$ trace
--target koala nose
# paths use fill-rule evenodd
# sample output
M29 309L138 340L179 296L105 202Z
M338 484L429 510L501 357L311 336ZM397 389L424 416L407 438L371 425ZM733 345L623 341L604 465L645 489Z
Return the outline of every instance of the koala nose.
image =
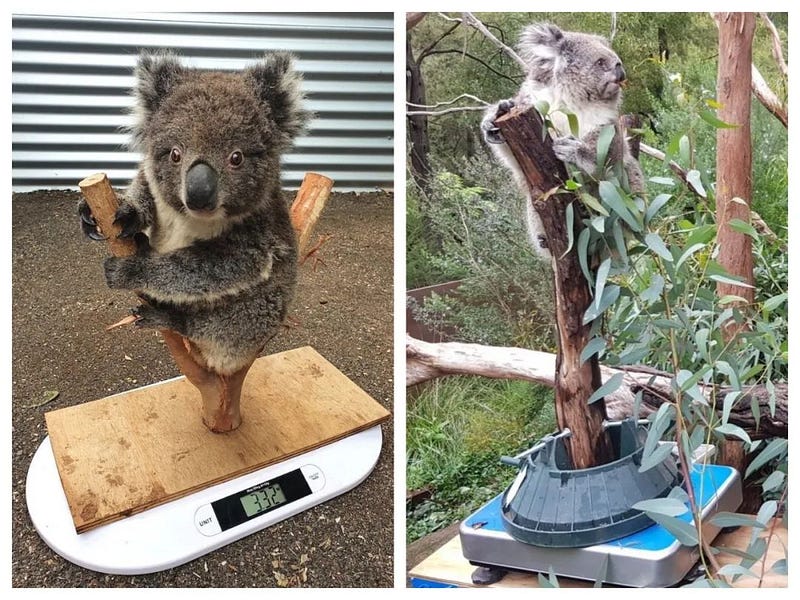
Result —
M617 78L617 81L620 82L625 81L626 77L626 74L620 62L615 65L615 74Z
M213 169L203 162L193 165L189 170L186 177L186 191L187 195L186 202L187 207L193 210L212 210L216 207L217 175Z

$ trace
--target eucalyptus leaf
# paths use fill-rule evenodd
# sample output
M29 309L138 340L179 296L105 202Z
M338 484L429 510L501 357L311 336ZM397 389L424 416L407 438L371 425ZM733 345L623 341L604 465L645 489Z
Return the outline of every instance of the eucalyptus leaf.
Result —
M663 259L670 262L673 262L673 256L659 235L654 232L650 232L645 237L645 243L651 250Z
M709 521L710 523L719 527L736 527L741 526L762 528L762 525L757 522L754 517L742 514L725 511L721 511L710 517Z
M581 269L585 279L590 286L593 286L594 279L588 265L589 254L588 249L591 233L590 228L584 228L579 235L576 248Z
M754 227L751 224L747 223L740 219L731 219L727 224L731 229L735 231L749 236L754 239L758 239L758 234Z
M675 268L678 269L682 266L684 262L694 254L699 251L705 248L707 244L700 243L696 243L687 248L681 255L678 259L675 264Z
M748 434L741 427L728 423L715 428L716 432L723 434L727 436L733 436L738 438L744 441L749 444L752 442Z
M765 493L778 489L783 483L785 479L785 474L781 471L776 471L771 473L762 484L762 488Z
M601 199L608 205L610 209L622 219L633 231L638 232L642 231L642 226L630 212L614 184L608 181L600 181L598 189Z
M698 195L704 198L708 197L702 183L701 179L700 172L696 170L690 170L686 176L687 182L691 185Z
M732 564L728 564L721 567L717 573L718 575L723 576L741 576L750 577L758 579L760 577L754 573L750 570L740 565Z
M602 171L605 166L609 148L611 143L614 138L616 132L616 128L614 124L604 125L598 136L597 141L596 156L598 171Z
M723 403L723 410L721 420L723 424L727 424L730 416L730 412L735 402L741 395L741 391L733 391L726 394Z
M663 206L672 198L672 194L660 194L650 203L645 212L645 223L649 223Z
M788 575L788 560L785 558L783 558L778 560L774 563L770 569L770 571L780 575Z
M567 235L568 237L568 243L567 247L562 256L562 257L569 253L573 246L574 240L574 209L573 204L571 201L567 206L565 211Z
M672 452L672 446L665 444L656 446L655 450L649 454L644 454L643 452L641 463L638 470L640 472L645 472L654 467L662 463Z
M718 129L728 129L741 127L736 124L731 124L723 121L718 118L715 114L710 111L706 110L702 110L698 112L700 118L709 124Z
M656 273L651 278L651 282L647 289L640 293L640 297L644 302L653 303L660 297L664 287L664 279L661 275Z
M621 290L620 286L616 285L610 285L605 287L599 305L591 304L584 313L583 323L587 324L591 322L601 315L613 304L614 304L619 297Z
M601 204L599 200L589 193L584 192L579 195L581 200L588 208L604 216L610 216L610 214L606 208Z
M605 258L597 269L595 285L595 301L594 303L597 310L599 308L603 292L610 269L611 265L611 258Z
M592 393L587 402L589 404L591 404L602 398L606 395L613 393L621 386L624 378L624 374L620 372L615 374L605 382L605 383Z
M788 297L788 293L784 292L776 296L774 296L765 301L763 305L763 309L770 312L774 310L787 301Z
M675 180L671 178L667 177L656 176L649 178L649 181L656 184L670 186L675 186Z
M658 498L640 501L634 504L631 508L648 513L657 513L663 515L674 517L680 516L688 512L687 506L681 501L677 499L666 497L668 498Z
M645 511L648 517L663 527L677 539L682 544L688 546L694 546L698 544L697 530L695 526L678 518L652 512Z
M585 363L590 357L603 351L606 347L606 340L602 337L591 338L582 351L580 357L581 364Z
M777 511L777 502L774 500L770 500L763 503L758 512L756 519L759 523L763 524L765 528Z

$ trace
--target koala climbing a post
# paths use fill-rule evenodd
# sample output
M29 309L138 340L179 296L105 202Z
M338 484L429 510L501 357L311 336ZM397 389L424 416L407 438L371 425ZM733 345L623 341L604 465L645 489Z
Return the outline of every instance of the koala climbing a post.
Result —
M632 193L642 193L644 188L643 178L638 162L631 154L618 122L622 96L620 91L626 75L620 60L610 47L606 39L595 35L563 31L553 24L531 24L521 34L519 45L520 55L529 67L521 89L513 99L504 100L488 109L481 123L482 132L493 153L513 174L518 184L527 195L527 186L523 173L494 123L496 119L510 111L514 106L531 107L540 102L546 102L550 108L549 117L556 130L553 141L553 151L559 159L594 177L602 174L597 172L597 142L603 128L611 123L617 130L608 151L607 165L622 163ZM528 196L526 204L528 231L532 245L543 258L551 258L541 222ZM567 113L576 115L579 130L577 136L571 136Z
M280 159L311 116L302 106L301 77L294 71L290 54L275 52L240 73L208 71L184 67L175 56L167 54L142 54L137 65L132 147L143 154L143 160L114 217L123 237L137 240L137 253L129 257L109 257L104 264L106 281L110 288L135 290L146 303L133 310L139 327L173 330L189 340L208 369L225 376L250 365L279 328L293 296L297 266L297 242L280 186ZM83 232L93 239L103 239L85 201L78 206Z

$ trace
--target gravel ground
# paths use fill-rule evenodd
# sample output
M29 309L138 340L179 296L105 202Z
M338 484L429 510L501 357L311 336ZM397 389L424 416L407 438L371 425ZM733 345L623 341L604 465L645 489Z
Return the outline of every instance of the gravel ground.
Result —
M12 329L13 333L12 586L19 587L391 587L393 583L393 428L391 422L384 425L384 443L378 465L365 482L350 492L277 525L254 534L182 566L147 576L112 576L90 571L69 563L47 547L32 527L25 504L25 478L34 452L46 434L44 413L177 376L178 370L155 333L128 329L105 332L103 327L123 317L135 302L130 292L111 291L105 286L102 270L105 246L89 242L80 234L75 209L79 194L67 191L44 191L12 195ZM297 325L285 330L270 343L269 353L310 345L391 412L393 407L392 304L392 195L387 193L333 194L315 233L333 235L320 249L321 262L304 264L292 315ZM55 390L59 396L37 407Z

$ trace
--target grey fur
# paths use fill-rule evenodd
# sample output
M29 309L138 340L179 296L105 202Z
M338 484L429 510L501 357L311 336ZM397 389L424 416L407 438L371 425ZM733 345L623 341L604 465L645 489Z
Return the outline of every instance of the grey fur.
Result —
M196 70L184 67L174 55L141 55L136 71L136 121L131 130L133 145L145 155L139 170L127 191L116 216L125 236L136 236L141 248L136 256L105 260L106 283L113 288L136 290L148 302L135 311L142 327L172 329L192 340L210 368L227 375L251 362L277 331L292 299L296 276L297 250L295 235L280 188L280 159L311 116L302 108L301 77L292 69L292 56L279 52L266 55L259 63L239 73ZM199 164L214 177L213 208L205 212L187 208L187 171Z
M642 193L644 188L643 177L638 163L631 154L618 123L621 100L621 82L624 78L624 71L618 57L611 49L607 40L599 36L575 32L564 32L553 24L539 23L526 27L520 37L519 52L529 67L526 79L517 95L512 100L505 100L489 108L485 114L481 127L485 138L497 158L510 169L521 188L527 195L527 185L518 164L494 126L494 120L515 105L531 106L540 101L546 101L550 107L550 119L559 132L554 136L553 149L558 158L592 176L597 176L596 153L598 138L605 125L613 124L617 132L609 148L607 165L623 163L630 188L634 193ZM532 244L543 257L550 258L541 222L528 197L527 206L528 229ZM566 113L576 114L580 131L576 138L570 134Z

